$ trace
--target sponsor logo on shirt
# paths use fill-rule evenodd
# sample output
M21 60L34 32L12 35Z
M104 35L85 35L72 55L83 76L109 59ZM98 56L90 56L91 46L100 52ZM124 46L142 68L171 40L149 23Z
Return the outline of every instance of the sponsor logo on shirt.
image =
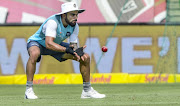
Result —
M66 36L70 36L71 34L72 33L68 32L67 31Z
M57 34L57 37L61 37L62 36L62 32L61 32Z

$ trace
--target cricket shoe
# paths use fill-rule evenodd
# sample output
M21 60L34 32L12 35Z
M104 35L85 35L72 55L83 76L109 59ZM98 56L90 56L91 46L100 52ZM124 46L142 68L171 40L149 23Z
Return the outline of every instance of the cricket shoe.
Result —
M87 92L83 91L85 90L82 91L81 98L105 98L107 96L105 94L101 94L99 93L91 87L91 89Z
M32 87L28 88L27 88L25 92L25 99L37 99L38 98L35 94Z

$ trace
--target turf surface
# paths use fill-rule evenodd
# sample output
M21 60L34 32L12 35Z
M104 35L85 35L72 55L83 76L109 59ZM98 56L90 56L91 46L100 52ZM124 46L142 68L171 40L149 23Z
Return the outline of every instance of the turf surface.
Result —
M95 84L94 83L93 88L97 90L98 92L106 94L107 97L102 99L80 99L80 97L82 90L82 85L34 85L34 90L39 99L35 100L28 100L24 99L24 97L25 85L0 85L0 105L3 106L35 106L64 106L62 105L71 106L75 105L78 106L94 106L92 105L103 106L124 105L135 105L139 106L150 105L155 106L159 105L166 106L164 105L171 106L176 106L180 105L180 84Z

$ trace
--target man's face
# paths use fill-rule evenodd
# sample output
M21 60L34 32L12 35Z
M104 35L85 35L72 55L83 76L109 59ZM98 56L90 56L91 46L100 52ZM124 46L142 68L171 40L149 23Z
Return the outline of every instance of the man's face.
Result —
M66 23L73 27L75 26L77 21L78 15L78 11L70 11L72 12L69 12L66 14L66 18L65 19Z

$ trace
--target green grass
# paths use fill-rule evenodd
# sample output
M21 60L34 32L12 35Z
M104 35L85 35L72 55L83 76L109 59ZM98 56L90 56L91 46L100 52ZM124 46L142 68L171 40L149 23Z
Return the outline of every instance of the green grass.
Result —
M141 106L150 105L155 106L159 105L166 106L176 106L180 105L180 84L95 84L94 83L93 88L97 90L98 92L106 94L107 97L102 99L80 99L80 97L82 90L82 85L34 85L34 90L39 99L35 100L28 100L24 99L25 85L0 85L0 105L3 106L27 106L25 105L32 106L64 106L62 105L71 106L75 105L78 106L91 106L95 105L99 106L128 105L134 105Z

